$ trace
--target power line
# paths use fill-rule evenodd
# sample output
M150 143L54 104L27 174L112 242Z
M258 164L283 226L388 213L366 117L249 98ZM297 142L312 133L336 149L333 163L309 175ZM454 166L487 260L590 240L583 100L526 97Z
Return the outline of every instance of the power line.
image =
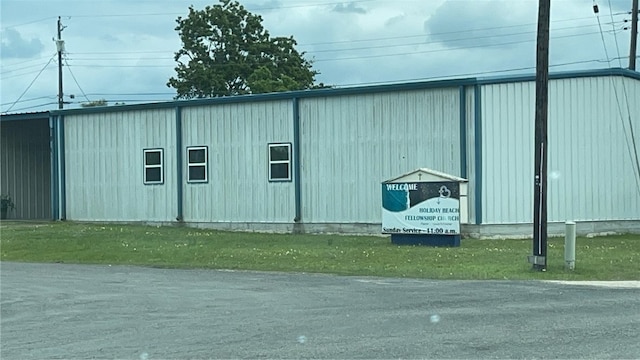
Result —
M379 45L366 47L354 48L332 49L314 50L306 52L308 53L320 53L329 52L350 51L365 50L381 48L400 47L404 46L423 45L434 44L432 43L452 42L467 41L484 39L491 38L525 35L534 34L534 30L529 32L525 32L501 34L488 35L482 36L459 38L456 39L440 40L412 43L389 45ZM567 36L580 36L592 34L597 34L597 32L589 33L566 35ZM594 25L589 25L587 26L581 26L558 29L559 30L572 29L576 28L589 27ZM562 37L554 37L558 39Z
M55 57L55 55L50 58L50 59L40 71L38 74L13 104L6 110L3 112L5 113L11 110L17 103L25 94L28 91L48 65L52 62Z
M363 39L346 40L338 41L298 44L298 47L352 43L403 39L416 38L423 38L431 36L436 36L458 34L462 34L472 32L503 29L534 25L536 24L523 24L519 25L514 25L497 27L481 28L472 29L438 33L409 35ZM69 55L106 55L129 54L150 54L159 53L163 54L176 52L174 48L170 50L144 51L121 51L117 52L111 51L87 52L80 52L66 53ZM590 27L595 25L588 24L571 27L566 27L553 30L555 31L574 29ZM555 22L563 22L581 20L591 18L572 18L570 19L566 19L554 21ZM489 35L492 37L501 36L518 35L527 33L512 33L510 34ZM398 45L389 45L392 46L402 46L402 44Z
M379 45L362 47L334 49L327 49L304 51L307 54L334 52L368 50L372 49L398 47L421 45L425 45L444 42L441 40L435 40L433 41L427 41L386 45ZM532 31L528 32L510 33L461 38L446 40L448 42L466 41L502 37L515 36L532 34L536 31ZM128 57L110 57L109 60L114 61L118 61L135 60L139 61L150 60L174 60L174 56L170 57L150 57L146 58ZM116 52L105 52L101 53L72 53L69 55L80 54L121 54L138 53L136 52L124 52L120 53ZM558 30L564 30L584 28L595 26L593 25L583 25L581 26L569 27L557 29ZM81 61L92 60L106 60L103 58L98 59L78 57L72 59ZM581 36L593 34L597 34L597 32L587 33L567 35L565 36ZM461 32L452 32L448 33L432 34L430 36L449 34L456 34ZM426 37L426 35L419 35L419 37ZM416 36L410 36L404 38L414 37L418 37ZM553 37L557 39L562 37Z
M48 17L40 19L31 21L30 21L23 23L12 25L6 26L1 29L4 30L27 25L40 22L47 21L52 20L50 19L55 19L55 17Z
M87 101L90 102L89 98L87 96L84 91L79 84L75 76L71 70L71 68L68 63L66 58L65 57L65 62L67 69L71 75L75 83L80 91Z
M471 46L452 48L435 49L418 51L395 53L389 53L370 55L351 56L347 57L316 59L311 60L314 62L341 61L346 60L357 60L362 59L410 55L461 50L508 45L516 45L535 41L535 39L523 40L507 42L502 42L490 44L480 44ZM175 67L175 63L165 65L149 64L124 65L110 64L98 64L74 63L74 66L79 67L123 68L164 68ZM597 34L600 32L590 32L586 33L572 34L552 37L552 40L575 37L587 36ZM378 45L373 47L348 49L337 50L335 51L358 50L365 50L379 48ZM212 64L216 67L232 66L232 64ZM95 60L93 59L84 59L80 58L76 60L86 61ZM397 45L400 46L409 46L409 44ZM114 61L119 59L111 58L110 61ZM458 39L454 41L467 40L465 39ZM96 60L105 60L103 59L95 59ZM141 60L136 58L135 60Z
M431 53L471 49L478 48L490 47L508 45L516 45L535 41L535 39L530 40L507 42L491 44L482 44L460 48L452 48L438 49L419 51L400 53L396 53L388 54L390 53L372 55L364 56L360 56L336 58L314 59L313 62L325 62L330 61L353 60L368 58L375 58L395 56L402 56L407 55ZM583 36L598 34L597 31L593 33L586 33L554 37L552 40L563 38Z
M410 38L434 36L457 34L463 34L471 32L506 29L529 26L535 26L535 23L528 23L526 24L521 24L492 27L471 29L437 33L425 34L424 33L420 34L403 36L398 36L366 39L344 40L340 41L324 42L301 44L297 46L303 47L307 46L328 45L345 43L364 42L386 40L394 40L406 38ZM586 18L572 18L553 21L554 23L563 22L591 19L591 17ZM588 25L576 26L576 27L583 27L594 26L588 23ZM554 29L554 31L568 29L572 28L570 27L566 28Z
M38 97L29 99L22 100L15 102L4 103L0 104L0 106L4 106L9 105L15 103L20 103L29 102L37 100L48 99L53 99L56 97L54 96L42 96Z
M17 109L13 110L16 112L37 108L45 106L57 104L57 102L51 102L49 103L45 103L37 105L30 106ZM9 110L2 112L6 114L8 111Z
M622 81L622 85L628 117L629 130L631 142L631 146L633 150L632 162L635 156L636 167L638 178L637 177L638 191L639 196L640 194L640 161L637 148L634 131L633 130L633 123L631 117L631 112L630 108L628 95L625 83L626 82ZM620 50L617 37L614 32L614 38L617 52L619 60L618 59L620 68L622 68L622 61L620 58ZM611 0L608 0L609 8L612 20L613 16L611 8ZM621 122L623 122L623 130L624 128L624 118L620 109ZM617 93L614 86L614 91L616 94L616 101L617 99ZM618 107L620 108L620 105L618 101Z
M44 59L48 59L51 55L47 55L36 58L27 60L23 59L19 59L19 62L17 62L13 64L8 64L5 62L10 60L7 60L3 61L0 65L0 69L4 69L13 67L18 66L23 66L28 63L36 62ZM12 70L7 70L2 72L2 73L6 73L12 71L16 71L20 69L14 69ZM40 66L42 63L38 64L32 66Z
M20 77L37 73L40 71L38 70L33 70L35 71L31 71L23 73L15 74L7 76L2 76L1 79L4 80L10 79L13 78Z
M617 54L619 58L620 56L620 50L618 42L616 33L614 31L614 38L616 46ZM610 16L611 14L611 18L613 21L613 16L611 4L611 0L608 0L609 10ZM620 68L622 68L622 63L620 59L619 62Z
M129 14L120 13L112 14L102 14L98 15L94 14L86 15L79 14L73 15L67 15L64 17L73 18L96 18L119 17L129 17L152 16L183 16L184 13L173 13L155 13L137 14L139 13ZM341 1L339 2L332 2L316 3L302 4L283 6L272 6L252 8L252 11L271 10L276 10L298 8L303 8L336 5L341 5L345 3ZM358 3L375 2L380 0L352 0L348 3Z
M87 95L96 96L150 96L175 95L175 93L161 92L156 92L152 93L91 93Z
M35 68L39 68L43 65L41 64L37 64L33 65L25 66L24 67L6 71L0 72L0 75L8 74L10 73L17 72L28 69Z
M638 157L638 153L631 118L629 103L624 82L622 82L628 114L630 132L630 136L626 134L626 127L622 107L620 104L617 87L616 87L612 77L609 77L611 87L613 88L619 115L621 121L628 152L631 158L632 164L635 159L636 166L633 170L639 196L640 194L640 161ZM609 57L605 39L599 16L599 11L596 0L593 0L593 6L594 12L596 16L600 30L601 39L607 60L608 66L611 69L611 61ZM609 1L609 7L611 8L610 0Z

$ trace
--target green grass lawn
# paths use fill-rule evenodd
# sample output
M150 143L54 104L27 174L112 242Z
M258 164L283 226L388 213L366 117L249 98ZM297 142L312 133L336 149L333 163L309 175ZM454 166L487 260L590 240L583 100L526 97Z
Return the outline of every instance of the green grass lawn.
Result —
M92 264L119 264L177 268L196 268L307 272L336 274L443 279L552 279L575 280L640 280L640 236L632 235L586 238L578 237L576 245L576 270L564 271L564 238L549 239L547 272L534 272L525 259L531 254L532 240L485 240L463 239L461 247L455 248L393 245L388 237L372 236L311 235L226 232L180 227L164 227L106 224L99 225L67 222L45 223L1 222L0 227L0 252L2 261L79 263Z

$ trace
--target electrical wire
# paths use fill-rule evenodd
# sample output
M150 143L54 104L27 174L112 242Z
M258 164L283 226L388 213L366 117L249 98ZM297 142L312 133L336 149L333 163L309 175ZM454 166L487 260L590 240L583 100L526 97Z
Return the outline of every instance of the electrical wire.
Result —
M48 99L54 99L57 97L55 96L41 96L39 97L28 99L18 101L15 103L21 103L33 101L37 100ZM8 102L10 103L4 103L0 104L0 106L4 106L9 105L14 103L12 102Z
M463 34L473 32L478 32L492 30L497 30L530 26L535 26L535 23L530 23L528 24L523 24L492 27L471 29L437 33L425 34L423 33L414 35L400 36L377 38L366 39L344 40L340 41L324 42L301 44L297 45L301 47L323 45L328 45L346 43L363 42L387 40L394 40L406 38L410 38L447 35L458 34ZM591 19L591 17L586 18L576 18L557 20L553 21L553 23L572 21ZM580 26L554 29L554 31L574 28L594 26L589 24ZM535 34L535 31L531 32Z
M616 87L612 76L609 77L611 87L613 88L619 115L621 121L628 152L631 159L632 165L635 161L635 168L633 169L634 177L636 182L638 195L640 196L640 161L638 157L638 153L631 119L631 115L628 98L626 94L626 88L624 84L624 80L622 81L627 108L630 131L630 135L627 134L627 128L625 123L625 119L619 97L617 87ZM611 69L611 60L610 60L599 15L599 9L595 0L593 2L593 7L600 30L601 39L607 60L608 66ZM609 0L609 7L611 12L611 4ZM618 54L618 58L620 58L619 53Z
M50 58L50 59L40 71L38 74L31 82L23 92L18 98L7 110L3 111L3 113L7 113L8 112L14 107L17 102L21 100L21 99L31 87L50 63L52 62L55 57L55 55Z
M175 67L175 63L168 65L146 64L130 65L82 64L75 63L72 58L68 58L75 67L100 67L145 68L164 68ZM416 35L380 38L330 42L306 44L301 46L328 45L346 43L367 42L396 39L407 39L413 37L425 37L430 35L423 34ZM493 27L480 29L462 30L445 33L435 34L429 34L432 36L450 34L461 34L480 31L515 28L524 26L535 25L536 24L523 24L516 25ZM322 3L264 8L265 9L274 9L341 4L337 2L327 2ZM135 53L164 53L164 51L137 51L133 52L110 52L76 53L77 54L112 54ZM372 46L352 49L331 49L319 50L316 52L347 51L349 50L354 51L380 48L380 46ZM372 57L381 57L379 56L360 56L346 59L320 59L314 61L332 61L356 59L366 59ZM420 53L425 53L437 51L451 51L479 47L478 45L471 47L461 47L457 48L433 50ZM525 41L521 42L506 42L496 44L482 45L489 46L512 45L531 41ZM555 23L580 20L589 18L572 18L552 21ZM415 54L415 52L405 53L390 54L385 56L399 56ZM585 28L593 25L580 25L574 27L555 29L562 30L573 28ZM166 15L168 14L136 14L136 16L149 16ZM78 15L77 17L105 17L102 15ZM514 71L518 71L518 69L509 69L505 70L485 73L494 73ZM521 35L524 33L517 33L515 34L502 34L491 36L493 37L514 35ZM576 34L563 37L583 36L586 34ZM409 44L399 44L391 46L409 46ZM560 64L553 66L566 66L572 63L566 63L566 65ZM600 60L589 60L588 62L602 61ZM80 60L93 61L93 59L82 59ZM148 61L153 59L135 59ZM620 13L614 15L624 15L627 13ZM11 76L12 77L25 75L24 74ZM116 14L107 16L121 16ZM483 73L476 72L470 75ZM118 60L120 59L111 59L108 61ZM354 1L357 2L368 2L366 1ZM68 61L66 66L70 67ZM455 39L450 41L460 41ZM104 59L94 59L97 60L106 60ZM5 79L10 77L2 77ZM37 20L42 21L47 19Z
M625 83L626 82L622 81L622 85L628 117L629 133L630 133L631 143L633 150L632 162L634 157L635 157L636 168L638 177L638 193L640 196L640 161L636 142L635 135L633 128L633 123L631 117L631 113L628 95ZM618 60L620 68L622 68L622 62L620 54L620 49L617 37L614 32L614 38L617 52L618 56ZM609 10L612 19L613 19L613 15L612 11L611 0L608 0ZM621 110L621 119L624 123L622 112Z
M23 73L15 74L7 76L3 76L2 75L1 80L5 80L13 78L20 77L37 73L40 71L38 70L33 70L35 71L30 71Z
M619 58L620 56L620 50L616 34L614 33L614 38L616 46L617 54ZM608 0L609 10L610 16L611 14L611 18L613 21L613 15L612 11L611 0ZM620 68L622 68L622 64L621 60L619 60L619 64Z
M17 66L23 66L26 64L39 61L48 59L48 58L52 55L48 54L47 55L27 60L23 59L19 59L19 62L17 62L13 64L7 64L6 62L7 60L3 61L0 65L0 69L4 69L3 70ZM20 70L18 69L14 69L12 70L8 70L1 72L3 73L7 73L5 72ZM32 65L35 66L41 66L41 62L40 64Z
M388 53L371 55L367 55L340 57L335 57L315 59L310 60L314 63L320 62L351 60L386 57L401 56L452 51L489 47L511 45L517 45L530 42L535 42L534 37L533 39L506 42L502 42L491 44L479 44L471 46L450 48L435 49L419 51ZM147 64L125 65L114 64L78 63L74 63L74 67L90 67L113 68L164 68L175 67L175 63L165 65ZM598 32L590 32L586 33L572 34L552 37L552 40L593 35L600 33ZM342 50L361 50L379 48L378 45L374 47L347 49ZM232 64L212 64L216 67L232 66ZM90 61L95 59L78 58L71 60ZM116 58L110 58L109 61L114 61L121 60ZM105 60L104 58L94 60ZM466 39L457 39L456 41ZM407 44L400 46L409 46ZM133 59L135 58L125 58L128 59ZM141 60L136 58L135 60Z
M339 61L344 60L355 60L369 58L375 58L397 56L403 56L417 54L435 53L440 52L463 50L507 45L519 45L521 44L535 41L535 39L530 39L532 40L517 41L489 44L480 44L472 46L468 46L463 48L448 48L419 51L400 53L388 53L364 56L319 59L314 59L313 62ZM597 34L598 33L586 33L554 37L553 39L567 38Z
M19 68L0 72L0 75L4 75L7 74L24 70L34 68L39 68L43 65L41 64L38 64L34 65L26 66Z
M57 102L49 102L51 103L47 103L25 107L13 110L16 112L32 109L45 106L51 105L58 104ZM8 111L8 110L3 112L5 115Z
M48 17L44 18L27 22L8 26L2 27L2 30L5 30L13 28L31 24L46 21L48 21L52 19L55 19L55 17Z
M68 63L66 58L64 59L66 66L67 70L68 70L72 77L79 90L80 90L85 99L89 102L91 101L87 96L84 91L79 84L75 76L71 70L71 68Z

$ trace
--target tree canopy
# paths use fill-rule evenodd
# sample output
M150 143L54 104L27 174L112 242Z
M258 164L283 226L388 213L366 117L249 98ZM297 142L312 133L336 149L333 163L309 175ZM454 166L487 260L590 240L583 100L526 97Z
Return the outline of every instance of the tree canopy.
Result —
M182 42L182 48L175 53L174 59L178 63L175 68L176 76L169 79L167 86L175 88L177 92L177 98L199 98L306 89L316 87L314 83L317 72L313 70L311 62L304 58L304 52L300 53L294 48L297 44L293 37L271 37L269 33L262 25L263 17L250 13L238 1L220 0L220 4L206 7L202 10L196 10L190 5L187 18L178 17L176 29Z

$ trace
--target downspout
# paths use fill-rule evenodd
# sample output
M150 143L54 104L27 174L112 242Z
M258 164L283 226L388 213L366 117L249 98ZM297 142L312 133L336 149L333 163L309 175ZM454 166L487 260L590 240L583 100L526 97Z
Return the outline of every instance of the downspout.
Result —
M460 122L460 177L466 179L468 175L467 172L467 130L466 107L466 88L463 84L460 88L460 116L459 114Z
M60 200L60 220L66 220L66 185L65 162L65 146L64 115L59 115L58 128L59 130L58 137L59 142L58 145L59 176Z
M59 208L58 199L58 165L57 158L58 160L57 151L57 134L56 130L57 116L50 115L49 118L50 144L50 186L51 208L51 217L53 221L58 220L58 212Z
M483 177L482 168L482 122L481 113L482 109L481 102L481 85L477 84L474 87L474 144L475 156L474 170L475 184L475 221L476 225L482 224L482 181Z
M300 150L300 125L299 102L299 98L293 98L293 131L294 135L293 142L293 160L294 182L295 213L294 222L299 224L302 220L301 197L301 173Z
M176 137L176 191L177 197L176 201L177 207L177 212L176 221L180 222L184 222L183 205L183 178L182 133L182 110L180 106L177 106L175 110L175 117L176 121L175 125Z

